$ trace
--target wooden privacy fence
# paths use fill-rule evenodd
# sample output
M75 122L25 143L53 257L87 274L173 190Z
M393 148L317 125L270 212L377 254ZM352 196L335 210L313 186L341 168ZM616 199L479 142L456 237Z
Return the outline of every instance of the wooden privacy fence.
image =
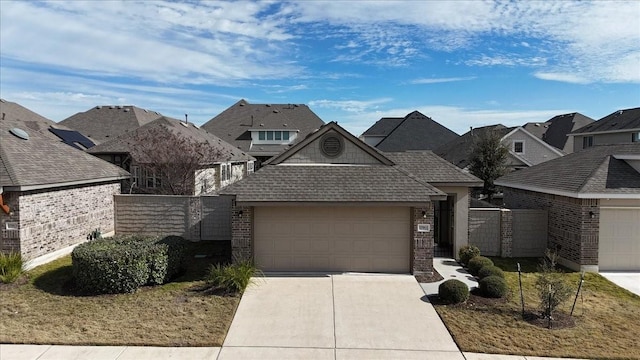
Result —
M477 246L483 255L488 256L515 257L539 257L544 255L547 245L548 219L547 210L487 208L469 208L469 244Z
M155 235L177 235L192 241L209 240L231 240L231 198L222 196L181 196L159 195L114 195L115 221L115 234L120 235L136 234Z

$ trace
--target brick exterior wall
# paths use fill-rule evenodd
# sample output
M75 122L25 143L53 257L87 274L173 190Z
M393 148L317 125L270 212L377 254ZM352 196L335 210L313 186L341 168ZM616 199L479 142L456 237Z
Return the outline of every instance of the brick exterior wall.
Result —
M112 183L23 192L18 195L14 194L8 196L12 214L11 216L2 215L2 225L4 230L6 222L18 219L19 223L19 239L6 239L4 231L0 247L2 251L19 250L25 259L29 260L78 243L86 240L88 234L98 228L103 234L114 230L114 213L113 194L120 194L120 182ZM16 240L19 241L19 249L16 248Z
M560 249L558 253L562 258L569 261L568 267L574 264L580 266L595 266L598 262L599 210L599 199L579 199L556 195L510 188L504 188L504 200L507 207L515 209L548 209L548 247L552 249Z
M433 273L434 239L434 235L433 231L434 227L434 211L432 203L428 203L425 207L411 209L412 217L412 233L411 270L413 274L425 273L429 274ZM417 224L430 224L430 232L418 232ZM426 218L421 214L424 210Z
M512 257L513 241L513 216L512 212L508 209L500 209L500 232L501 252L502 257Z
M236 206L234 202L232 209L232 238L231 242L232 250L232 258L234 262L241 260L252 259L253 255L253 207L245 206Z

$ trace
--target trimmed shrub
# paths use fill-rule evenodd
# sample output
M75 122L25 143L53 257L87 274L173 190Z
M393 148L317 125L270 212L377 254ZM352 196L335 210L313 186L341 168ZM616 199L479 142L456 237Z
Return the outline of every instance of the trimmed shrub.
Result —
M494 264L491 259L481 256L476 256L470 260L467 266L469 271L472 275L477 276L480 269L486 266L493 266Z
M12 283L23 273L24 267L24 260L19 252L12 252L7 254L3 253L0 253L0 282L5 283Z
M492 266L485 266L481 268L478 272L478 278L481 279L485 278L489 276L497 276L503 278L504 278L504 273L502 269L496 266L490 265Z
M459 251L459 255L460 261L462 264L467 265L470 260L475 257L480 256L480 251L478 247L471 245L466 245L462 247L461 247Z
M110 293L131 293L141 286L146 285L159 285L167 282L181 271L186 252L186 241L179 237L170 237L118 236L113 238L97 239L77 246L72 253L72 267L77 286L82 291L95 294Z
M461 281L456 279L449 279L440 284L438 290L438 294L440 299L450 304L454 304L461 303L465 301L469 298L469 289L467 285Z
M250 283L253 276L262 276L262 272L256 268L252 261L248 260L241 260L233 264L225 265L217 264L210 267L207 275L205 281L215 288L220 289L227 293L242 293Z
M504 278L497 276L489 276L484 278L479 281L479 288L482 295L486 297L495 298L500 298L506 295L508 291L508 286Z

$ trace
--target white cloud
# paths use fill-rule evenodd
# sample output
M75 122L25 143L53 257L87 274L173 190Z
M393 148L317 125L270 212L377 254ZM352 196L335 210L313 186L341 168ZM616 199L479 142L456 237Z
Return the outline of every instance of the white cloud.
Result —
M450 82L467 81L476 79L475 75L470 77L461 77L439 78L427 78L415 79L409 82L412 84L426 84L445 83Z
M521 66L534 67L546 65L547 59L543 57L524 57L514 54L509 54L505 55L495 55L493 56L483 55L479 58L472 59L465 61L465 64L471 66Z
M489 125L502 124L509 127L523 125L529 122L544 122L557 115L571 112L576 110L558 109L532 110L526 109L503 110L497 109L478 109L441 105L424 105L411 108L405 107L387 108L383 109L379 106L366 106L366 104L381 104L380 100L358 101L337 101L323 100L319 103L310 101L310 106L316 106L320 108L317 112L325 121L336 121L354 135L359 136L382 117L403 117L416 110L431 118L446 127L459 134L467 132L471 126L475 128ZM321 104L329 104L334 108L344 110L341 106L346 107L353 102L362 106L352 106L346 114L332 112L333 109L322 109Z
M359 113L363 112L367 109L375 109L379 107L379 105L393 101L389 98L382 98L380 99L374 99L366 101L358 100L314 100L309 102L309 105L313 107L336 109L350 113Z
M2 26L0 37L3 58L30 64L44 64L62 69L108 76L126 76L162 82L193 83L204 83L220 80L256 79L278 77L299 73L302 67L280 59L287 51L279 48L282 42L292 38L277 18L260 16L267 4L222 2L197 4L162 2L92 2L69 1L51 3L17 2L3 2L0 22Z
M540 79L547 80L563 82L579 84L585 84L590 82L586 79L575 74L563 73L538 72L537 72L533 75Z

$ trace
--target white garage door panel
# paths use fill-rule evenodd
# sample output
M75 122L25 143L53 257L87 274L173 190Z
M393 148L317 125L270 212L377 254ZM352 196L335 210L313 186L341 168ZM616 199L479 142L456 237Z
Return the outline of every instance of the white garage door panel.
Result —
M640 208L631 208L627 209L619 208L602 208L600 214L599 251L598 263L600 271L640 271Z
M266 271L352 271L375 272L409 272L410 255L410 208L390 207L255 207L254 242L255 259L257 266Z

